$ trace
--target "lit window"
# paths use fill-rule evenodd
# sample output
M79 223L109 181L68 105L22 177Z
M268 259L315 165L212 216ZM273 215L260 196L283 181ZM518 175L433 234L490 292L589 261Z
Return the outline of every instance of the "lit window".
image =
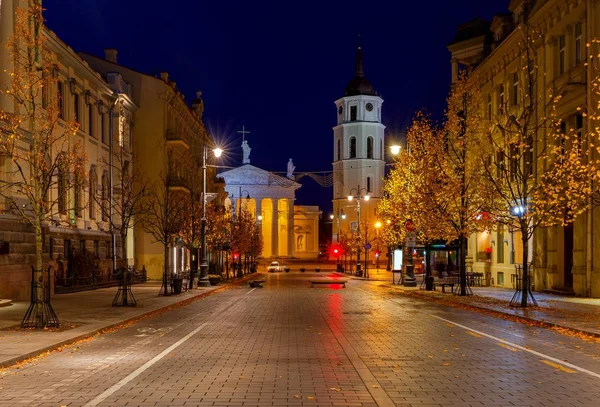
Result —
M499 110L501 110L504 108L505 100L505 91L504 86L505 85L501 84L499 90Z

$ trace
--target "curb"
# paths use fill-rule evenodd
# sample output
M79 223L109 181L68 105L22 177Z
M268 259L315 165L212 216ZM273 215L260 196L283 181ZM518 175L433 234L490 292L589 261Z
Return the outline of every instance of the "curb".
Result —
M62 347L71 345L82 340L96 336L119 326L136 322L142 319L147 318L165 311L175 306L179 307L186 306L200 299L226 289L239 283L244 283L251 276L246 276L238 280L235 280L227 284L207 292L201 293L193 297L184 299L180 301L128 318L82 334L53 344L19 356L0 362L0 370L10 368L19 363L46 353L50 353Z
M600 338L600 332L595 332L558 323L550 322L532 318L533 317L521 316L504 311L479 305L470 304L466 304L442 298L438 300L451 304L455 304L496 313L508 316L513 318L535 323L547 328L557 328L567 330L571 332L587 335L596 338ZM434 297L428 295L416 294L423 299L429 300ZM401 295L406 295L406 292L402 290L397 290L403 294ZM411 290L413 293L415 290Z

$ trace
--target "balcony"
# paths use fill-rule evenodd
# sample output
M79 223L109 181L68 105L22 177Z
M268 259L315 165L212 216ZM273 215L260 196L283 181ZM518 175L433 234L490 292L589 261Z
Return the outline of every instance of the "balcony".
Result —
M166 135L167 144L173 146L181 146L186 149L190 149L190 140L188 136L184 133L180 131L167 130Z
M178 190L187 192L191 192L191 179L183 175L171 175L169 181L169 189L174 190Z

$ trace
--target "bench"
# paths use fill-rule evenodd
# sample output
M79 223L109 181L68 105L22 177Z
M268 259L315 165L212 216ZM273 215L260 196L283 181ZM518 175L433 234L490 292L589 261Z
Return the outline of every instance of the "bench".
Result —
M252 280L254 281L250 281L249 284L251 288L263 288L262 283L266 282L264 281L266 280Z
M311 284L311 288L313 288L314 284L342 284L344 289L346 284L347 280L343 279L334 280L324 279L312 279L314 280L309 280Z
M444 278L443 280L434 282L434 289L435 291L435 287L441 286L442 288L442 292L445 293L445 289L446 287L450 287L452 293L453 288L455 284L453 280L449 278Z

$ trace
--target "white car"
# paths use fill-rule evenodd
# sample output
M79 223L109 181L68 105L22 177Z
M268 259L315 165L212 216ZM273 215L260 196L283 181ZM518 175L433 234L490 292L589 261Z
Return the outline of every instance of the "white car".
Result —
M281 267L278 262L274 261L268 267L268 272L277 272L281 271Z

